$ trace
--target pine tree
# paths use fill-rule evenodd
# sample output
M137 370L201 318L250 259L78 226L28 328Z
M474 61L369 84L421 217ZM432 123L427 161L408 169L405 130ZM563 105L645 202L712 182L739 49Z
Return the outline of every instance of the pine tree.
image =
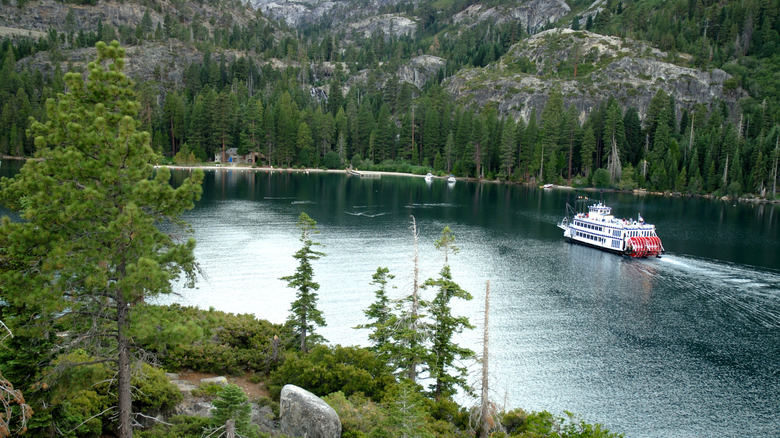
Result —
M132 437L131 345L128 333L131 314L136 305L151 297L171 292L171 282L183 272L192 283L195 272L193 250L194 240L179 242L162 229L174 231L177 227L158 227L162 224L184 225L180 218L183 211L192 208L201 191L202 172L196 171L175 190L169 183L170 173L165 169L152 170L158 158L151 149L149 133L136 131L139 106L130 81L123 73L125 51L116 41L108 45L99 41L96 61L88 63L89 78L85 83L80 73L68 73L65 77L69 92L46 102L47 122L33 122L29 131L35 139L38 160L27 161L15 179L2 181L2 204L20 212L24 221L11 223L6 217L0 226L0 243L6 263L0 264L0 283L3 289L3 299L16 313L7 323L25 327L29 334L41 330L50 322L68 320L73 324L65 335L78 339L58 340L63 345L88 345L92 354L116 364L118 436ZM31 303L35 303L38 317L28 319L25 314ZM32 265L39 267L33 272L27 268Z
M545 160L551 163L555 163L554 158L558 151L561 123L563 111L563 100L560 91L554 90L549 96L541 115L541 132L539 144L539 154L534 160L539 164L540 178L546 180L553 181L559 173L557 166L549 166L545 169Z
M259 436L257 427L251 423L252 409L247 396L244 392L242 388L235 384L228 384L219 394L219 396L213 401L214 409L210 422L212 429L217 429L225 426L231 420L233 421L235 432L238 436L249 437L255 437Z
M515 150L516 152L515 127L514 120L510 117L506 122L502 134L500 153L501 157L501 167L507 178L511 178L516 161Z
M447 136L444 152L445 168L445 173L451 173L452 169L453 162L455 155L455 151L454 136L452 131L450 131Z
M387 288L388 282L394 278L386 267L379 267L373 275L371 284L379 287L375 292L376 301L369 306L364 312L365 315L371 322L367 324L362 324L356 327L359 329L373 329L373 332L368 335L369 339L374 345L370 348L379 354L388 354L391 349L391 342L395 320L392 307L387 292Z
M223 90L217 97L214 106L214 113L212 129L214 137L215 143L221 147L220 152L221 156L220 161L225 162L226 158L226 149L232 146L233 140L232 132L236 119L236 108L235 95L231 94L227 90Z
M311 130L306 122L303 122L299 125L296 146L298 161L300 164L306 167L311 167L317 164L318 158L314 149Z
M435 243L436 248L444 254L445 262L438 279L428 279L424 284L424 288L437 288L436 297L430 302L431 322L431 339L432 343L427 360L430 375L435 381L430 387L436 400L453 395L459 387L467 391L472 390L467 383L467 368L461 364L465 360L474 358L475 353L469 349L461 347L453 342L453 336L473 327L466 316L453 316L450 301L454 298L471 300L472 296L453 281L450 268L448 264L448 254L457 253L458 249L454 244L456 240L449 227L445 227L440 238Z
M256 98L252 98L248 103L242 123L242 140L243 150L254 152L259 152L265 136L263 121L263 106L261 101Z
M403 381L391 388L386 397L385 408L387 415L383 420L371 433L371 438L433 438L437 435L427 427L425 401L414 382Z
M594 132L591 126L588 126L584 133L583 142L581 150L581 175L587 178L593 168L593 156L596 146L596 141Z
M316 292L321 285L313 281L313 269L310 262L326 255L312 248L323 244L312 241L311 235L319 232L316 228L316 222L303 211L298 218L297 225L301 231L300 241L303 242L303 247L292 256L300 262L295 274L279 278L288 282L288 287L296 289L296 299L291 305L291 314L288 318L288 323L292 328L300 343L300 349L303 353L308 351L307 338L316 338L314 325L322 326L326 325L322 312L316 307L318 298Z
M412 215L412 222L411 229L414 242L413 282L411 293L396 303L395 313L397 317L393 325L392 334L392 340L389 353L391 362L401 375L412 383L416 383L420 366L427 354L425 344L429 337L429 325L425 320L427 316L425 312L429 304L421 298L420 293L418 260L419 256L418 246L419 234L415 218Z

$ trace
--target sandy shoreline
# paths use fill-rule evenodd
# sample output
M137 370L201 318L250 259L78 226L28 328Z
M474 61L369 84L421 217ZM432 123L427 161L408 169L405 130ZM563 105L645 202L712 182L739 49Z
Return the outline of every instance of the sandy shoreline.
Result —
M330 169L308 168L301 169L289 168L259 167L232 166L196 165L155 165L154 168L166 167L170 169L180 169L185 170L192 169L230 171L278 172L280 173L305 172L334 173L343 174L348 172L344 169ZM408 173L380 171L365 171L354 169L359 173L367 175L385 175L404 176L424 178L424 175L420 175ZM444 179L447 177L441 177L435 176L434 178ZM466 178L456 178L459 180L470 180Z
M185 170L198 169L210 171L218 171L277 172L281 173L304 172L336 173L341 174L348 172L344 169L330 169L308 168L300 169L290 168L256 167L225 165L227 166L203 165L154 165L155 168L168 167L166 168ZM632 193L637 196L651 195L667 197L694 197L717 200L733 200L728 197L717 197L711 194L699 195L692 195L670 192L659 192L640 189L631 191L623 191L611 188L579 187L575 190L590 192L619 192ZM360 173L367 176L382 175L401 176L421 178L426 176L408 173L380 171L363 171L355 169ZM522 183L493 180L482 180L471 178L455 177L459 181L482 182L487 183L517 185L537 185L533 183ZM737 201L757 204L761 203L770 204L780 204L780 200L773 200L755 197L739 197ZM5 160L27 160L32 158L3 155L0 159ZM558 189L574 190L574 187L566 185L554 185L553 188ZM445 179L448 177L433 176L437 179Z

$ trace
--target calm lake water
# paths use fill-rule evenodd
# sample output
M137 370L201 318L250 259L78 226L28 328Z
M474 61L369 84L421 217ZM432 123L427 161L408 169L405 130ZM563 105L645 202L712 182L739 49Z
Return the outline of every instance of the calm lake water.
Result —
M617 217L641 216L655 225L668 253L660 259L630 259L565 242L556 224L579 193L569 190L461 182L449 185L444 181L398 176L363 179L332 173L301 173L223 170L206 172L203 198L187 216L198 242L196 255L203 273L195 290L181 289L180 303L256 315L281 324L286 318L294 293L279 277L293 273L296 265L292 255L300 246L295 220L303 210L317 221L326 256L314 263L315 279L321 284L319 305L329 325L320 331L333 344L367 344L367 332L351 328L365 321L363 311L374 299L370 276L382 265L395 275L393 296L407 294L411 288L413 247L409 216L415 216L420 232L421 279L436 276L444 260L433 244L444 226L451 226L461 252L450 259L454 280L475 296L472 302L453 302L454 312L468 316L478 327L458 341L480 352L485 282L491 282L491 396L500 406L578 413L586 420L635 437L777 436L780 429L780 219L780 206L607 193L602 195ZM179 181L187 171L177 171L173 177ZM0 174L12 172L4 162Z

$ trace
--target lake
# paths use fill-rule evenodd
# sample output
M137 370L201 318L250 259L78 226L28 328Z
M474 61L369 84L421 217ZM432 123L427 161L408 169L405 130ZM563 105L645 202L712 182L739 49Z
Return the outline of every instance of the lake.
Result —
M313 263L316 282L320 282L319 303L328 325L319 330L331 344L367 344L367 332L351 328L365 321L363 311L374 299L371 275L382 265L395 275L393 297L409 294L412 281L413 245L410 216L418 223L421 279L437 276L444 259L432 244L446 225L453 230L461 251L450 259L454 280L476 297L471 302L453 302L454 312L468 316L478 328L457 339L460 343L481 352L483 301L486 280L491 284L490 349L491 398L501 406L562 413L566 409L632 437L775 436L780 428L780 271L780 206L745 204L712 200L592 192L458 181L453 186L440 179L427 183L423 178L386 175L376 179L349 177L343 174L223 170L206 172L203 198L186 217L193 227L201 273L196 290L180 289L179 303L234 312L251 313L279 324L286 319L294 293L279 277L292 274L297 265L291 254L301 247L295 221L302 210L317 221L325 257ZM632 259L565 242L557 223L577 196L582 194L608 203L617 217L642 217L656 225L667 252L661 259ZM174 180L181 180L188 171L175 171ZM479 367L472 363L475 385ZM10 172L4 162L0 172Z

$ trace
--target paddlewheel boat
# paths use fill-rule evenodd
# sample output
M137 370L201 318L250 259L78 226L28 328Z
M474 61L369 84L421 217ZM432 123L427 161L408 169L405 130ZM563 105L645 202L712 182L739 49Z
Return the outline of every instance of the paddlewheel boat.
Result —
M658 257L665 252L662 243L655 230L655 225L646 223L639 213L636 219L625 219L615 218L611 213L611 208L600 202L588 207L588 213L577 212L571 205L567 204L567 212L565 217L559 222L558 227L564 230L564 237L570 241L608 251L633 257L645 257L654 256Z

